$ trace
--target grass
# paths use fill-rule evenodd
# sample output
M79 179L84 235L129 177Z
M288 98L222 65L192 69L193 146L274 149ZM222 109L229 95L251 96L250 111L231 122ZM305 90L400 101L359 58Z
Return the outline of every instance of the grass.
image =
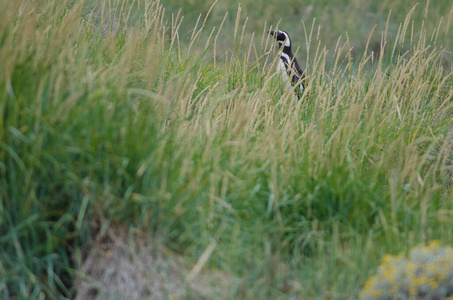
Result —
M110 1L54 3L39 1L26 2L0 0L0 96L0 247L0 292L3 298L34 299L73 297L74 279L97 232L93 222L120 224L157 239L174 251L197 262L204 252L210 254L205 268L220 270L241 280L226 293L234 298L302 297L306 299L355 299L369 276L374 273L384 253L397 253L436 238L443 244L451 243L452 219L451 154L453 100L451 55L437 40L452 41L446 17L434 33L412 19L422 8L414 8L395 31L377 34L381 43L377 52L370 47L374 34L358 56L352 52L351 40L340 39L334 47L323 47L316 25L305 25L308 87L300 102L275 74L275 43L260 31L249 30L240 10L231 19L211 30L209 17L202 16L192 32L182 31L181 16L165 14L160 2L144 1L114 3ZM223 29L233 39L227 51L221 49Z
M239 5L234 2L216 3L205 23L207 28L217 27L225 18L221 37L217 42L217 48L222 50L221 54L229 50L234 41L233 33L236 23L236 11L240 8L243 16L242 20L247 22L247 29L244 34L246 40L250 39L253 33L262 33L264 28L277 26L289 32L295 46L300 46L298 53L303 60L298 61L304 63L307 58L313 58L310 54L316 51L317 44L313 43L308 47L308 41L303 23L308 27L315 25L314 33L325 47L330 50L329 57L331 61L339 38L344 42L349 39L351 57L360 59L368 42L368 49L378 54L381 44L381 33L387 31L389 41L398 40L408 47L412 44L410 38L419 32L423 22L423 28L430 35L439 28L440 32L436 39L436 46L451 51L453 44L449 30L452 26L448 22L451 11L451 4L446 1L428 1L424 3L416 1L383 1L376 3L365 1L346 0L333 2L309 0L302 3L298 1L288 0L274 1L262 0L260 1L244 1ZM175 0L169 0L163 3L167 11L175 14L179 12L184 16L184 21L180 28L186 32L192 30L200 13L206 14L211 7L212 1L201 0L186 2ZM413 7L405 38L398 37L397 33L406 17ZM201 39L206 40L208 33ZM369 35L374 29L374 34Z

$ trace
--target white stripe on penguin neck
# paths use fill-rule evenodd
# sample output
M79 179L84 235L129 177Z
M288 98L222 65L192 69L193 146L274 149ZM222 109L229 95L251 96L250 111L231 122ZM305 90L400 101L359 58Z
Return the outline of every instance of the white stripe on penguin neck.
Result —
M287 33L286 33L282 31L278 31L278 33L280 33L284 35L285 35L285 47L289 47L290 45L290 39ZM283 41L279 41L278 40L279 44L283 44Z
M291 65L291 61L288 54L287 54L283 52L279 53L281 57L282 60L286 60L284 61L289 65Z
M278 65L278 69L281 73L285 80L289 80L287 67L288 68L289 68L291 64L291 62L289 56L285 53L280 53L280 61Z

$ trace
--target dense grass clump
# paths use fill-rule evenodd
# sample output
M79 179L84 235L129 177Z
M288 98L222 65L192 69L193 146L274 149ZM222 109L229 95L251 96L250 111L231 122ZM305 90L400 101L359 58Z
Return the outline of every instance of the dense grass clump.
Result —
M307 49L311 49L304 66L308 75L308 87L299 102L290 87L284 85L274 71L276 63L274 44L264 29L244 39L248 27L239 9L230 30L222 31L223 20L214 29L207 26L211 10L200 18L191 32L181 31L182 16L165 14L160 2L147 0L123 2L101 1L0 1L0 239L0 293L3 298L58 298L75 296L74 280L93 241L111 224L120 224L158 241L204 268L219 270L241 282L222 294L235 298L261 298L290 297L310 299L355 298L384 253L396 253L433 238L448 244L453 233L451 169L452 161L453 70L448 63L451 54L435 44L438 39L449 39L448 20L429 33L421 22L411 22L412 10L396 32L382 32L378 54L371 47L372 34L358 59L352 56L351 41L339 39L333 51L323 47L315 24L305 27ZM216 46L225 36L233 41L227 51Z

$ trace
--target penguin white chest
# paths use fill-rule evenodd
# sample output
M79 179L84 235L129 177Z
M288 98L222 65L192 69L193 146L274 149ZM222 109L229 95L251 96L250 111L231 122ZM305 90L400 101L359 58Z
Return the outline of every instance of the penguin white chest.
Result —
M289 66L291 62L289 56L285 53L279 53L280 57L279 62L278 60L277 70L283 77L284 80L288 80L290 79L288 75L287 66Z
M288 79L288 77L284 61L281 59L280 58L277 66L277 71L282 75L284 80Z

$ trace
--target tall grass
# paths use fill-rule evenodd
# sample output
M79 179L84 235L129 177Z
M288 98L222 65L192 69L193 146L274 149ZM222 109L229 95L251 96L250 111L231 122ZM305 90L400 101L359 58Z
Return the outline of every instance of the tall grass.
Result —
M234 43L221 60L216 45L223 25L208 29L203 15L190 34L180 33L181 15L165 15L162 5L157 1L105 2L98 4L80 2L12 1L0 0L1 123L0 132L0 248L0 291L3 298L46 298L71 297L74 274L83 261L83 254L96 233L94 223L121 223L148 233L177 252L196 260L208 248L214 247L207 267L219 269L242 280L228 293L240 298L290 296L317 299L355 298L384 253L395 253L434 238L448 244L453 233L451 175L447 171L453 107L452 68L444 63L446 52L436 47L436 37L446 33L442 25L433 33L411 27L411 12L393 40L384 32L378 56L367 49L359 59L352 59L350 42L339 40L335 49L329 52L317 38L317 25L306 25L307 49L312 49L307 60L308 88L299 102L290 87L283 85L273 70L276 62L274 44L264 30L245 40L247 24L239 9L235 18ZM404 46L410 29L410 47Z
M398 29L410 10L415 6L416 8L411 15L407 35L417 34L422 22L424 28L430 34L440 27L442 33L437 36L436 43L438 49L443 48L451 51L453 44L453 40L448 32L451 27L447 20L451 20L451 4L447 1L385 1L375 2L356 0L329 1L309 0L305 1L283 0L276 1L266 0L258 1L242 1L240 5L243 16L248 16L245 38L249 39L254 32L261 32L264 23L268 26L279 24L282 29L287 30L290 34L294 45L301 45L300 56L305 58L309 49L305 48L306 39L304 29L300 21L310 24L314 22L318 25L317 32L322 43L329 49L334 49L340 36L349 39L351 56L357 59L361 57L367 44L369 49L375 52L380 51L381 39L380 33L387 31L389 40L404 40L397 36ZM233 42L233 31L235 26L238 3L234 2L217 3L206 22L208 28L218 25L225 18L222 37L217 41L217 48L222 49L221 53L230 49ZM184 31L188 31L192 29L200 13L205 14L210 8L213 1L207 0L190 1L168 0L162 3L168 12L182 13L184 21L180 28ZM403 44L408 47L412 44L407 36ZM369 34L374 29L377 34L372 35L369 41ZM201 39L206 40L208 36L207 34Z

